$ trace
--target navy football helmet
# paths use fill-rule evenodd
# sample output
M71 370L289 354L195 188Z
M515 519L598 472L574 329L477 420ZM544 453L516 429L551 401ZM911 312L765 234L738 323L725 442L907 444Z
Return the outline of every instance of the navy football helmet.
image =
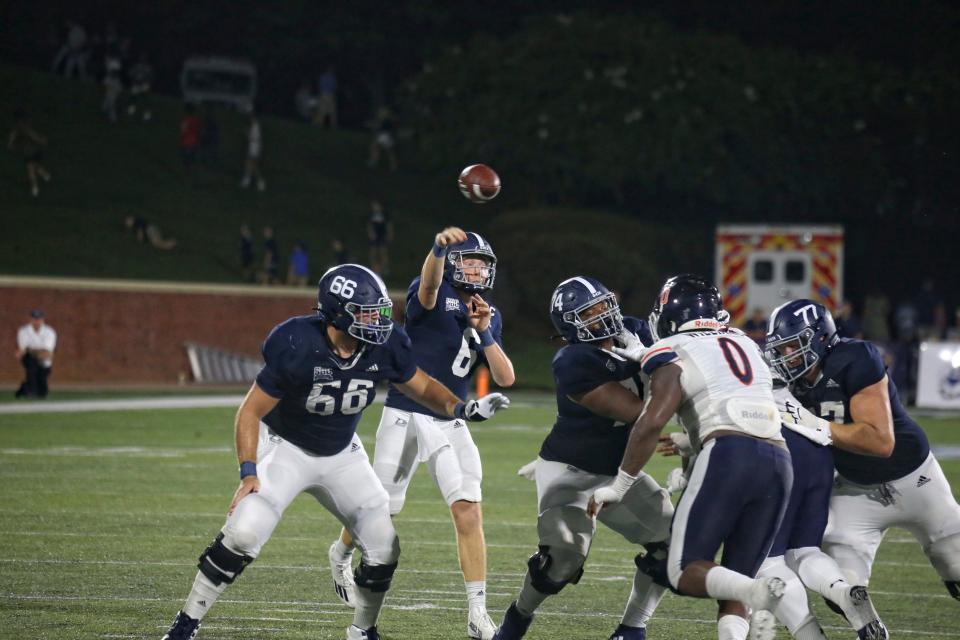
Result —
M392 315L392 303L383 280L367 267L356 264L343 264L330 269L319 279L317 313L325 322L363 342L371 344L384 344L388 340L393 328Z
M835 323L829 310L823 305L808 299L798 299L780 306L771 313L764 351L769 365L789 383L800 378L819 362L823 360L839 339Z
M444 266L444 278L454 287L472 293L487 291L493 287L495 276L497 259L490 244L478 234L473 232L468 232L466 241L448 246ZM483 280L478 283L470 282L463 265L463 259L478 258L487 263L482 272Z
M724 327L729 321L729 313L723 309L722 297L718 289L701 276L690 274L683 274L668 278L656 300L649 318L649 326L655 340L662 339L684 331L695 330L715 330Z
M551 320L561 336L569 342L594 342L615 336L623 330L624 326L621 311L615 295L596 279L584 276L577 276L561 282L553 292L550 313ZM598 304L605 304L596 315L584 317L584 312Z

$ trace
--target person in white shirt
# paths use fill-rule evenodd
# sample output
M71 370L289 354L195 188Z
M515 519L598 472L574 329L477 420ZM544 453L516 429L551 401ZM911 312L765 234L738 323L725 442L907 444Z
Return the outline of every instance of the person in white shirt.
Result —
M25 370L26 377L16 393L16 397L46 397L48 393L48 385L47 380L51 372L53 355L57 339L56 331L44 322L44 312L39 309L35 309L30 312L30 321L18 330L16 357L22 364Z

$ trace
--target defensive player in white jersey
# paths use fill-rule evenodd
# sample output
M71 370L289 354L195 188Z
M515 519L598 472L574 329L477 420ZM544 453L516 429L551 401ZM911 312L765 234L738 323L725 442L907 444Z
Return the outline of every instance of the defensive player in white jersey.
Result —
M241 482L230 505L228 519L215 539L201 554L193 587L182 610L178 614L163 640L193 640L202 619L220 595L260 553L290 502L301 493L309 493L347 528L363 554L355 573L356 603L353 623L346 631L347 640L380 640L376 622L399 558L399 542L390 517L387 494L375 474L355 430L363 409L373 401L378 380L388 380L435 412L468 421L484 420L509 403L500 393L465 403L415 365L408 336L390 321L392 304L382 280L366 267L350 264L331 268L319 281L317 316L294 317L273 328L262 347L265 364L237 412L236 443Z
M742 638L748 629L747 609L773 610L783 593L784 583L778 577L754 579L771 546L788 501L792 479L791 458L780 432L780 417L773 397L771 374L756 344L744 334L726 329L729 316L723 309L719 291L699 276L681 275L667 279L656 301L648 325L658 341L643 353L633 352L649 379L643 411L633 428L615 482L595 491L589 507L592 513L624 499L657 447L661 431L675 413L697 452L687 488L675 509L666 568L671 585L684 595L715 598L719 601L718 632L720 640ZM713 561L722 544L723 553L720 565Z
M622 316L615 295L593 277L577 276L561 282L551 297L550 315L555 328L568 344L558 351L552 362L556 386L557 420L543 443L536 463L538 551L528 561L522 590L506 612L495 640L518 640L524 636L540 603L580 579L596 530L596 520L585 511L595 488L608 484L616 474L631 428L643 406L639 364L617 354L617 345L653 343L646 321ZM643 545L647 551L635 557L637 568L627 606L610 640L646 640L646 625L664 594L667 579L659 561L665 559L673 508L668 495L647 473L642 475L618 505L604 510L598 519L635 545Z
M921 427L907 414L876 347L868 341L839 338L832 316L822 304L801 298L775 309L771 316L766 345L771 364L790 384L795 398L785 395L780 409L785 424L821 444L832 445L833 461L837 473L830 502L829 520L823 539L823 549L836 560L850 584L868 586L875 554L886 531L895 525L907 529L918 541L952 597L960 601L960 508Z
M513 366L502 345L502 318L498 310L481 297L494 287L497 260L491 246L481 235L450 226L435 236L433 249L427 254L420 275L412 281L407 296L405 331L411 339L414 358L419 367L465 401L469 389L470 375L481 362L488 364L493 380L501 387L510 387L514 381ZM397 515L404 505L406 492L419 463L425 462L451 512L468 602L467 635L477 640L490 640L496 628L486 611L486 548L482 524L481 495L482 471L480 453L463 421L441 414L391 387L378 428L373 468L390 496L390 515ZM347 605L352 606L352 543L345 529L329 551L335 590Z

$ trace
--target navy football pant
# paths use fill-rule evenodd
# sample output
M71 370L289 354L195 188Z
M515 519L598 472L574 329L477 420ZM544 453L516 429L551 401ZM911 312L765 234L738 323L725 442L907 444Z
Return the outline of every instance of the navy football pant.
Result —
M787 508L770 553L771 557L784 555L787 550L821 546L828 518L834 475L833 455L830 449L816 444L785 427L782 432L786 440L792 458L793 483Z

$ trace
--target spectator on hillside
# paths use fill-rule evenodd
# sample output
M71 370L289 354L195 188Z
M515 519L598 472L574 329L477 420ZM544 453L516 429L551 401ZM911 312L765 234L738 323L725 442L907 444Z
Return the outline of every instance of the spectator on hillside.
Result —
M294 96L295 104L295 108L299 116L305 121L312 121L316 111L318 102L316 97L311 92L309 80L303 80Z
M25 371L25 379L16 392L15 397L32 397L45 398L48 393L48 380L52 367L53 353L56 346L57 336L55 330L44 322L44 312L39 309L34 309L29 314L30 318L28 323L19 328L17 335L17 349L15 353L16 357L21 363Z
M201 122L196 113L195 105L187 103L184 108L184 114L181 120L180 127L180 135L179 140L181 156L184 167L188 168L192 167L195 162L200 139Z
M39 196L39 183L38 178L48 182L52 177L42 163L43 157L43 149L47 144L47 139L33 128L30 118L26 111L18 108L14 113L15 124L8 137L8 149L19 152L24 160L31 192L34 197Z
M914 301L917 314L917 327L920 340L932 339L937 340L941 339L946 329L946 313L944 303L935 288L935 284L932 278L927 277L922 280L921 288Z
M289 261L289 265L287 277L287 284L295 286L305 286L308 284L309 270L309 257L303 242L298 242L294 244Z
M148 243L153 247L160 250L167 251L175 249L178 243L175 238L165 238L160 227L149 222L143 217L130 215L125 218L124 223L127 230L132 231L137 241L141 243Z
M762 347L765 343L767 330L767 314L761 307L754 307L752 314L745 323L743 327L744 332L759 345Z
M220 128L215 113L215 106L208 104L205 109L200 132L198 154L200 162L208 166L214 167L219 165Z
M390 109L382 106L377 112L373 122L373 138L371 142L368 168L376 168L379 164L381 153L386 155L390 171L395 172L398 167L397 157L394 149L395 145L395 126L394 117Z
M260 171L259 164L262 148L262 134L260 124L256 115L251 114L249 126L247 132L247 151L245 167L245 172L240 185L243 189L249 187L252 179L256 178L256 186L258 191L264 191L266 187L265 182Z
M330 246L333 258L333 261L330 265L330 267L336 266L342 264L348 264L353 262L351 255L340 238L334 238L331 242Z
M314 122L323 126L329 125L330 129L336 129L338 124L336 92L337 94L337 77L332 66L327 66L323 73L319 76L318 83L318 94L314 116Z
M64 64L63 73L65 77L72 77L75 72L80 79L86 78L86 66L88 54L86 31L83 26L71 20L67 26L66 40L58 52L52 63L51 69L55 74L62 63Z
M117 123L117 102L123 90L123 85L121 77L121 63L119 58L111 56L107 56L105 63L106 70L103 82L104 90L104 96L101 109L111 123Z
M837 327L838 333L841 337L846 338L863 339L864 335L860 319L856 314L853 305L851 301L844 299L836 315Z
M243 281L252 283L254 274L254 264L253 237L250 229L248 225L244 223L240 227L239 254L242 277Z
M270 226L266 226L262 229L264 254L263 257L262 270L259 275L259 280L261 284L276 284L280 282L279 273L280 258L277 243L274 234L274 229Z
M370 267L377 273L384 277L389 274L389 245L393 239L393 227L388 213L379 200L373 199L370 204L371 210L367 225L367 231L370 251L369 255Z
M127 112L129 116L134 117L139 109L142 114L142 120L149 121L152 117L152 110L149 103L149 96L153 80L153 68L149 63L145 53L141 52L137 61L130 70L129 74L130 96Z

